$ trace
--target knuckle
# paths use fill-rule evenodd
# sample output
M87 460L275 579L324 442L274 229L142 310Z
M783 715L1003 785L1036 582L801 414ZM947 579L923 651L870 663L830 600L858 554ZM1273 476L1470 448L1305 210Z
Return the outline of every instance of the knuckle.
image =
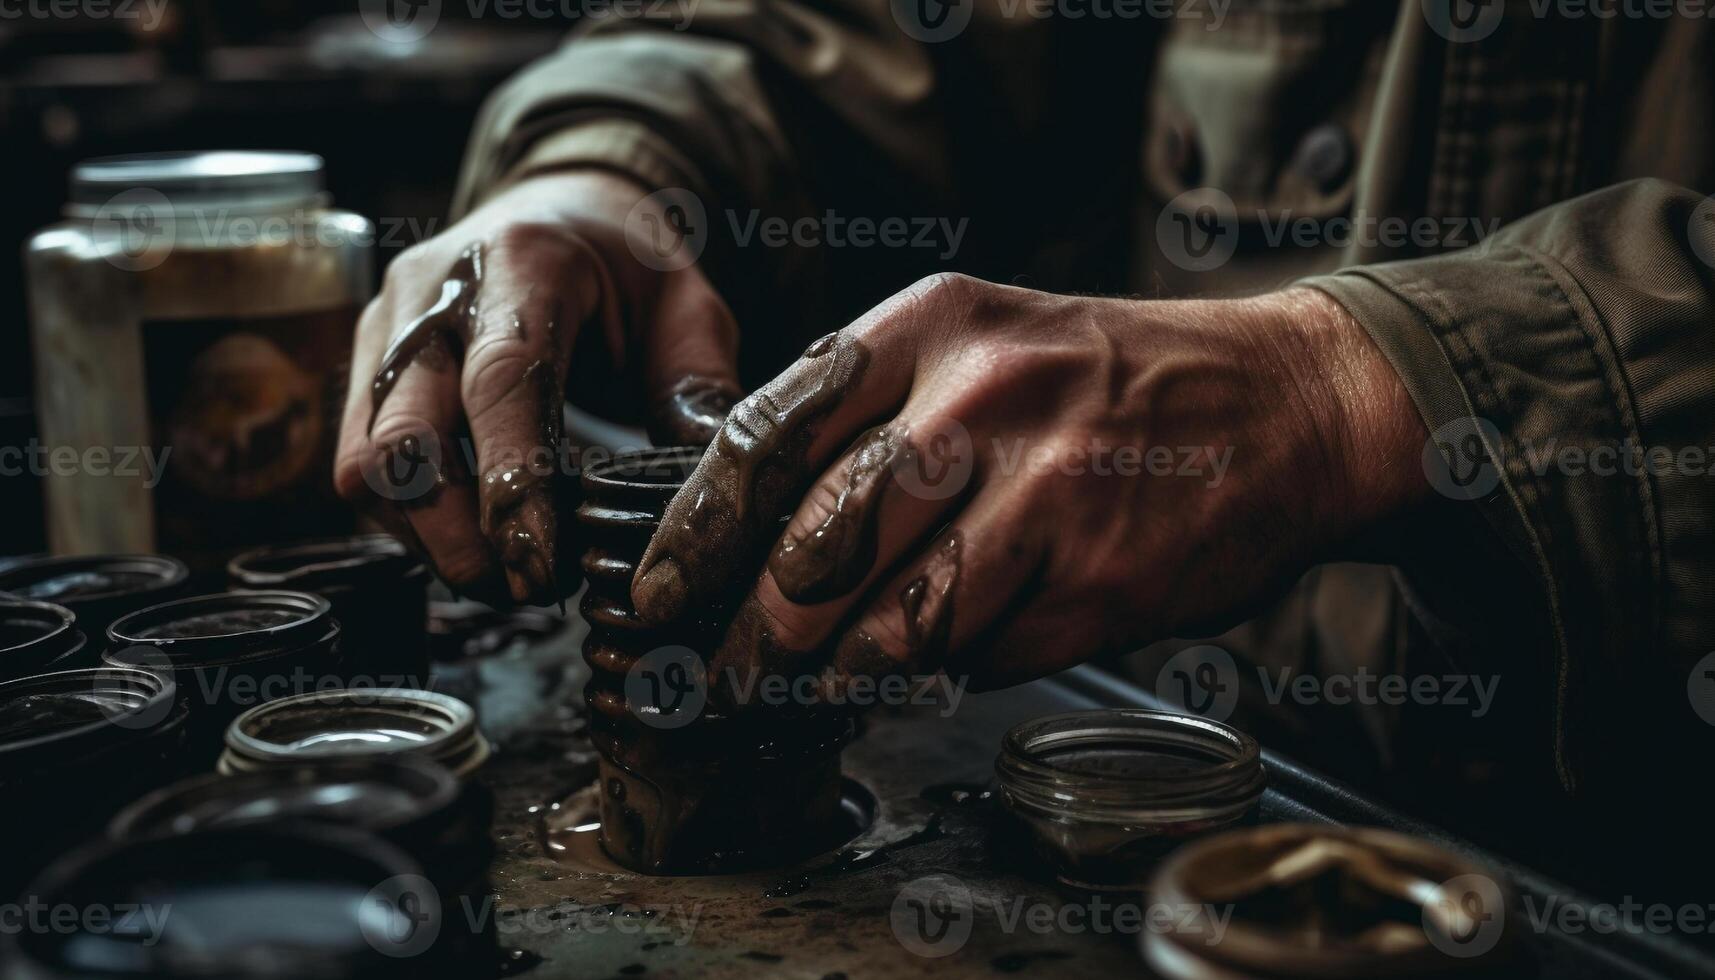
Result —
M839 488L845 484L845 476L830 472L817 481L806 495L788 525L786 533L794 537L803 537L819 525L838 507L840 493Z
M825 638L826 633L821 615L807 607L796 605L782 596L777 588L758 589L758 603L772 624L772 634L776 643L789 650L806 651L813 649Z
M357 503L367 499L371 494L368 483L364 477L361 464L354 455L342 454L336 464L333 477L335 493L346 502Z
M461 386L461 396L468 418L474 423L485 416L515 392L527 389L519 386L532 364L539 360L524 342L512 336L499 336L492 339L481 340L468 351Z
M498 254L509 256L537 256L546 250L564 250L575 238L565 225L543 221L522 220L511 222L499 228L492 234L491 247Z

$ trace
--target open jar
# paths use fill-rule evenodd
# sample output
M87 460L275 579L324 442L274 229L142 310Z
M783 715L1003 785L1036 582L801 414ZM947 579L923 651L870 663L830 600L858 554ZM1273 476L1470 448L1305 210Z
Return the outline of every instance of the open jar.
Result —
M297 692L321 689L344 682L338 667L340 629L325 598L305 593L285 591L224 593L171 601L123 617L109 627L109 648L102 661L110 666L152 669L168 675L191 706L188 749L194 764L207 766L218 756L226 728L232 719L253 705Z
M1098 710L1049 716L1016 726L1004 737L996 768L1005 802L1028 828L1039 850L1064 884L1090 889L1132 889L1140 886L1156 863L1170 850L1187 840L1253 819L1266 782L1258 742L1234 728L1200 717L1148 710Z
M107 627L119 616L172 599L185 586L189 573L184 563L173 558L154 555L81 555L25 558L0 572L0 591L22 599L55 603L72 611L92 647L99 648L105 641Z
M312 541L255 550L235 557L226 568L232 587L253 590L285 589L315 593L329 600L341 628L342 657L349 682L354 686L387 687L424 687L428 684L427 667L428 570L403 544L386 534L373 534Z
M0 800L0 835L8 842L6 858L0 861L0 890L11 895L40 864L98 830L125 803L178 773L187 710L168 678L143 670L103 668L62 671L0 683Z
M404 754L419 755L440 763L461 779L469 779L486 760L492 750L477 726L475 711L463 701L435 692L404 689L353 689L306 693L258 705L236 718L228 729L217 771L234 773L331 761L389 758Z
M78 627L73 613L63 607L45 602L0 599L0 681L8 680L81 666L86 646L86 637Z
M80 464L46 482L47 538L55 554L162 551L182 556L197 570L212 570L241 547L348 531L353 518L331 487L332 455L357 315L372 292L372 223L328 205L321 158L303 153L246 151L150 154L90 160L74 167L65 220L36 234L26 251L39 423L44 444L75 451Z

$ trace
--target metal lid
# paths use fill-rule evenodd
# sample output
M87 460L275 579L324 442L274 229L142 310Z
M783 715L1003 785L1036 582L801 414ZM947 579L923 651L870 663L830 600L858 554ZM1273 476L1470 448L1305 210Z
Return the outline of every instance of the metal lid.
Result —
M203 207L211 205L273 205L314 200L324 191L322 158L314 154L285 151L198 151L127 155L93 159L76 165L71 176L70 205L72 210L112 207L116 196L127 193L138 198L163 199L177 207Z

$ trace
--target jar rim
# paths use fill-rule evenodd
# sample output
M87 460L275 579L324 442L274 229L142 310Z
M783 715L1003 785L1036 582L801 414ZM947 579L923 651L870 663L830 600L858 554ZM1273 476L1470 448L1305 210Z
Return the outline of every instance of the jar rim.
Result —
M327 759L291 766L225 774L208 773L183 779L142 796L119 812L109 824L108 837L123 839L166 832L177 835L211 829L269 823L279 819L272 815L230 823L194 823L182 826L177 822L192 807L213 800L253 799L268 789L310 785L345 777L402 788L411 794L416 810L409 819L388 823L364 822L361 829L382 834L410 825L455 804L464 788L450 771L432 759L410 756L377 759ZM313 816L291 817L321 823Z
M1058 809L1135 809L1140 806L1183 806L1206 801L1213 805L1252 800L1262 792L1264 777L1259 742L1236 728L1199 716L1143 709L1104 709L1051 715L1019 724L1005 734L995 768L1005 789L1035 805ZM1162 771L1143 776L1081 770L1055 764L1046 757L1053 750L1095 741L1131 743L1139 751L1189 748L1212 758L1209 764L1179 771Z
M244 649L315 639L333 627L330 602L325 597L305 592L281 590L223 592L172 600L144 608L115 620L108 628L108 638L114 646L154 648L181 667L173 651L176 646L185 645L193 649L205 649L212 645L241 644ZM147 629L186 619L199 613L265 608L297 614L280 622L255 628L178 637L143 636ZM105 656L125 666L124 650L115 650Z
M104 717L80 726L52 731L32 737L0 742L0 760L23 758L42 748L74 745L104 734L123 740L128 736L145 736L172 724L184 711L174 711L172 702L177 702L177 688L154 671L131 667L98 667L75 669L31 676L0 683L0 702L36 689L45 693L75 693L81 695L106 687L112 690L133 690L139 695L139 700L118 717ZM152 724L139 724L137 720L150 717L157 713L160 717Z
M584 472L582 478L586 487L643 491L676 488L684 483L704 453L703 447L678 446L674 447L654 447L617 453L610 458L589 466ZM672 478L664 480L654 478L658 471L671 471Z
M332 584L326 579L349 574L401 569L397 578L427 577L427 567L411 554L402 542L387 534L368 534L318 539L282 546L258 548L238 555L228 562L226 569L229 578L252 589L299 584Z
M356 688L303 693L259 704L243 712L230 723L225 736L227 750L220 761L221 771L238 772L256 765L300 764L325 760L416 754L437 760L461 777L475 770L487 757L491 748L476 726L475 711L465 701L437 692L403 688ZM399 742L389 745L367 744L361 752L339 747L304 748L286 745L266 738L261 732L268 723L301 711L344 707L391 711L429 724L437 730L424 742Z
M153 580L135 588L120 588L63 597L64 601L77 603L96 602L176 587L189 577L189 569L182 561L168 556L145 554L112 554L106 555L42 556L23 560L0 571L0 592L25 587L75 571L120 571L152 574Z

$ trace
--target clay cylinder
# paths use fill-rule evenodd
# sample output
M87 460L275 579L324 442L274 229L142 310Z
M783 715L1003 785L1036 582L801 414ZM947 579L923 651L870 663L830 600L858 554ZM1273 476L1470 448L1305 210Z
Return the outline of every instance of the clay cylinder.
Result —
M666 657L683 656L688 648L705 664L723 627L718 609L660 629L643 625L631 605L630 588L636 567L668 503L697 464L700 449L671 447L626 454L587 469L583 476L584 501L576 513L588 545L580 564L589 584L579 607L590 628L582 651L593 673L586 689L592 737L601 755L601 845L615 861L642 872L671 874L728 872L787 862L803 856L840 817L839 753L853 731L850 717L823 709L800 706L757 708L731 717L713 709L701 692L691 692L692 708L665 726L654 694L686 695L643 676Z

